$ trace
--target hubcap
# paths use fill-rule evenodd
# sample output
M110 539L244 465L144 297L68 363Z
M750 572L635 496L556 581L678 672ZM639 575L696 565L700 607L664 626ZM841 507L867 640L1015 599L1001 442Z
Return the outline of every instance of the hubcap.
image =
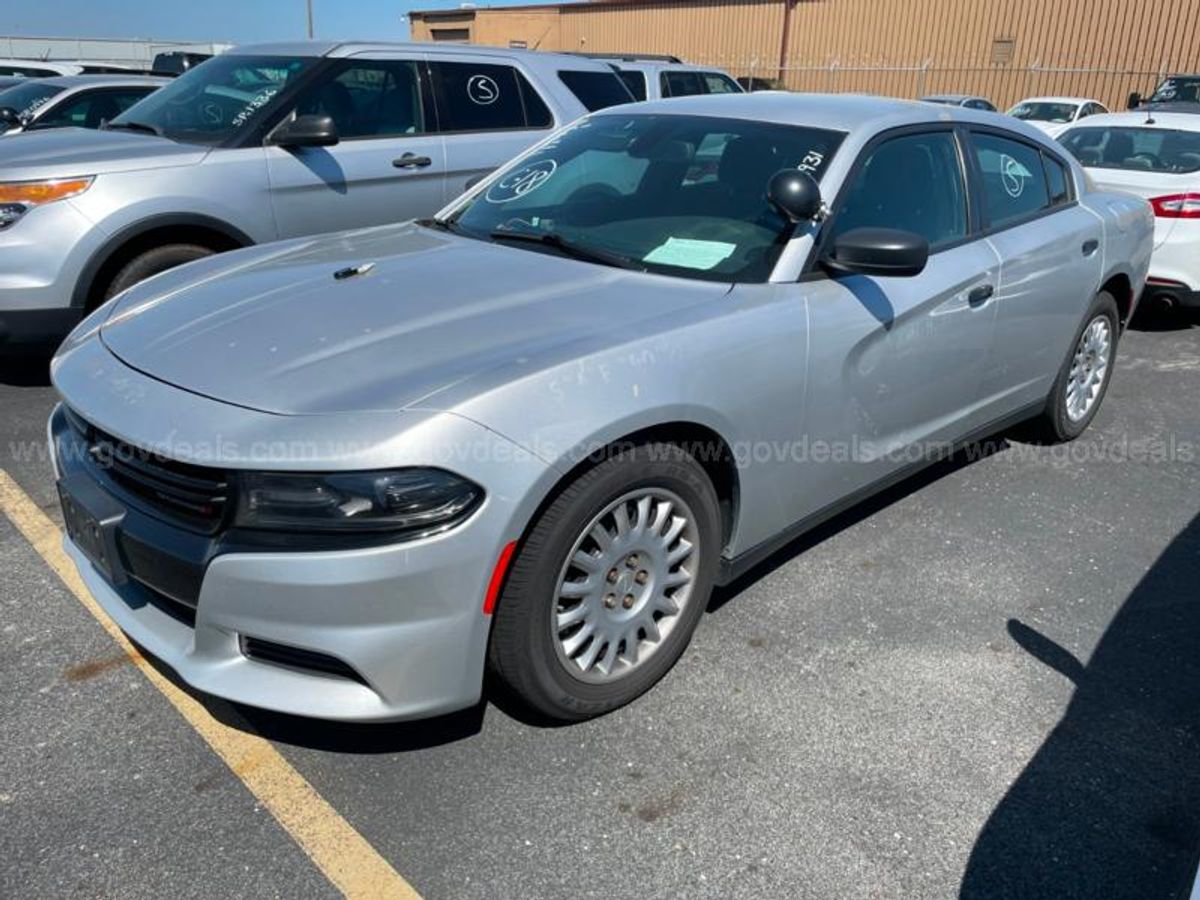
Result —
M699 557L697 526L692 511L679 496L661 488L648 488L630 492L613 502L592 519L577 538L559 575L551 624L558 658L573 676L587 682L604 683L624 677L651 657L673 630L691 598Z
M1065 399L1068 418L1077 423L1088 414L1097 401L1104 383L1111 354L1111 327L1108 317L1099 316L1092 320L1082 334L1073 357L1069 374Z

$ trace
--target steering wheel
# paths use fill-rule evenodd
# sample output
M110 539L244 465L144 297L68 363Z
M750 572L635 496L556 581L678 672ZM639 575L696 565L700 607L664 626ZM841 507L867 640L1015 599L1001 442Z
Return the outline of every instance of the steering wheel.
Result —
M1133 154L1129 159L1144 159L1148 160L1153 168L1163 168L1162 163L1160 158L1155 154L1143 151Z

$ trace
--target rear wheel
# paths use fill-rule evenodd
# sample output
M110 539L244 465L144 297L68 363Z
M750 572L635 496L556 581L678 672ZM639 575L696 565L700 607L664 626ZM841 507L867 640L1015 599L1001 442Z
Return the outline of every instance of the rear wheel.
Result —
M167 244L142 252L122 266L104 291L103 299L108 300L137 283L171 268L212 255L215 251L208 247L197 244Z
M1108 292L1101 292L1096 297L1073 341L1070 353L1057 378L1039 422L1044 437L1054 442L1066 442L1078 437L1090 424L1099 409L1110 382L1115 361L1119 329L1119 317L1116 302Z
M520 700L539 713L559 720L579 720L599 715L630 702L658 681L682 654L708 601L720 550L720 515L716 494L704 470L678 446L653 444L627 450L580 475L542 513L525 539L510 572L497 609L489 651L491 669Z

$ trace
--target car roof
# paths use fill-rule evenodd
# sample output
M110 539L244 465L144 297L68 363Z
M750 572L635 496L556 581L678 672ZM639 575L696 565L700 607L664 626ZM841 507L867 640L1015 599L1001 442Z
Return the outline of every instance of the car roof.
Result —
M919 99L923 101L950 101L959 102L969 100L985 100L988 99L979 95L961 94L934 94L923 96Z
M742 119L817 128L847 133L873 133L890 128L914 124L949 122L998 126L1043 144L1047 142L1045 133L1031 125L996 113L959 107L941 107L922 102L861 94L821 94L767 91L751 93L701 95L665 100L654 100L608 108L593 115L633 113L682 114Z
M77 72L82 67L78 64L71 62L9 57L11 58L0 58L0 64L7 65L32 67L61 72Z
M344 58L356 56L368 56L374 53L396 53L407 52L434 55L443 55L518 58L533 66L544 65L567 65L588 70L613 71L607 62L591 59L582 55L555 53L493 46L426 42L356 42L298 41L293 42L240 45L221 55L286 56Z
M662 60L627 59L607 61L623 70L648 70L697 71L711 72L723 70L714 65L705 65L682 62L673 62Z
M1093 98L1062 96L1051 96L1035 96L1024 98L1013 105L1016 106L1025 103L1039 102L1072 104L1079 105L1087 103L1096 103L1104 107L1102 102Z
M1150 109L1146 111L1134 111L1100 114L1089 117L1074 126L1080 128L1085 128L1101 126L1118 127L1159 128L1169 130L1200 131L1200 116L1189 113L1174 113Z
M171 78L156 76L112 74L87 74L86 75L52 76L35 80L39 83L69 89L75 89L87 87L126 86L158 86L171 82Z

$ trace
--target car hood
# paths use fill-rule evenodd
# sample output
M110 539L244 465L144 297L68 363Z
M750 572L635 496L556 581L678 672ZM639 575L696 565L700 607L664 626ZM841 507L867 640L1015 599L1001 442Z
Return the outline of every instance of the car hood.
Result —
M78 128L62 128L16 134L0 141L0 180L8 181L104 174L125 171L191 164L201 161L208 151L206 147L180 143L151 135L125 131L103 131Z
M106 347L126 364L157 379L204 396L257 410L286 415L324 414L436 406L434 394L515 361L531 370L545 354L575 342L580 349L642 335L639 324L658 319L662 328L680 308L719 299L728 292L728 285L624 271L510 246L468 239L409 224L327 236L244 250L178 269L138 286L118 300L100 331Z

